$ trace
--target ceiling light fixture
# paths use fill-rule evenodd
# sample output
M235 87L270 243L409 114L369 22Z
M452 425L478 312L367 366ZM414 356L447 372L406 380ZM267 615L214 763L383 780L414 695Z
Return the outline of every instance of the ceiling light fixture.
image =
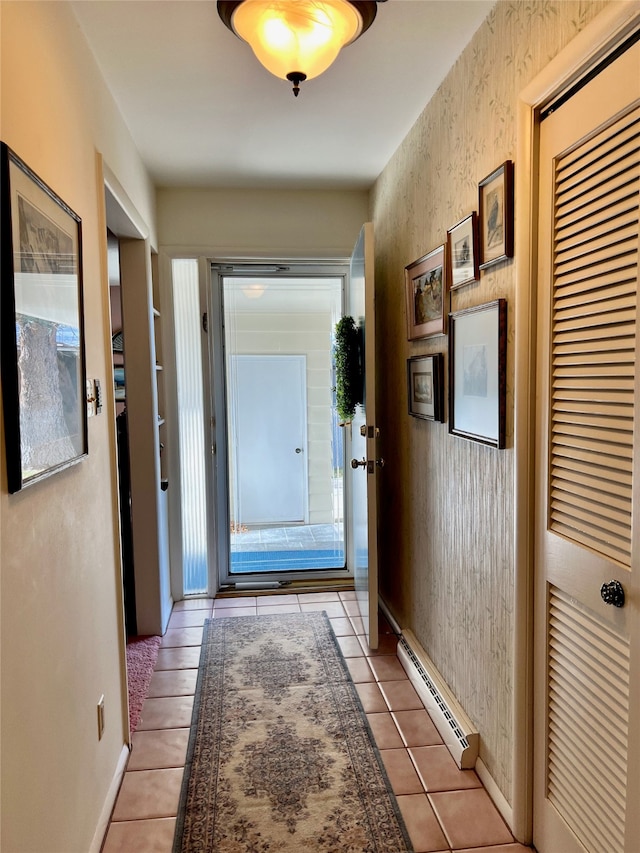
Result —
M369 28L376 16L377 0L259 0L218 0L217 9L224 24L240 38L249 44L257 58L266 69L279 78L289 80L293 85L294 96L298 97L300 83L323 73L334 61L343 47L353 42Z

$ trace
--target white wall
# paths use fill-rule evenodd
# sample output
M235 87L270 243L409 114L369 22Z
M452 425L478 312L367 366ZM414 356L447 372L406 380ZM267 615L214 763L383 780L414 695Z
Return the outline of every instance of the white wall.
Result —
M82 217L87 376L100 378L106 397L103 414L88 421L89 458L11 497L7 492L4 439L0 451L2 705L1 709L2 815L0 847L8 853L85 853L90 847L127 734L126 693L123 665L124 637L118 532L113 391L110 387L110 330L102 175L99 168L99 151L138 210L155 242L154 191L125 126L101 78L67 2L1 2L1 138ZM105 694L106 728L101 742L97 735L96 708L100 695Z
M368 215L368 193L364 191L272 190L230 190L158 189L158 233L161 246L168 253L237 258L265 257L272 258L345 258L350 256L361 227Z

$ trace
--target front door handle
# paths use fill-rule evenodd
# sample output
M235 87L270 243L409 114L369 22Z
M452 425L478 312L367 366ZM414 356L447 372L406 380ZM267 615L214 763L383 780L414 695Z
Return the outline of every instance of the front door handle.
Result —
M367 460L364 458L359 461L355 458L351 460L351 467L355 470L359 467L367 468L368 473L373 474L376 467L381 468L385 468L385 462L383 458L376 459L375 463L371 460Z

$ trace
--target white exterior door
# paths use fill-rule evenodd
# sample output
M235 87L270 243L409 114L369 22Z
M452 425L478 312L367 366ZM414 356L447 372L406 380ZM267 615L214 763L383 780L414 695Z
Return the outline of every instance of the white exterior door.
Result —
M308 510L306 362L304 355L268 356L254 355L232 355L230 366L230 442L235 463L233 469L237 480L232 486L237 511L235 521L242 524L281 524L306 522Z
M369 646L375 650L378 645L377 479L380 466L377 451L378 430L376 424L375 391L375 314L373 227L370 222L362 228L351 259L349 311L361 332L364 345L365 402L358 406L351 428L351 449L352 463L358 466L349 468L350 480L347 522L349 526L349 553L360 612L364 622Z
M636 426L639 398L637 311L640 169L640 44L636 44L540 123L538 266L538 369L536 443L536 547L534 799L534 846L542 853L633 853L640 850L640 546L640 461Z

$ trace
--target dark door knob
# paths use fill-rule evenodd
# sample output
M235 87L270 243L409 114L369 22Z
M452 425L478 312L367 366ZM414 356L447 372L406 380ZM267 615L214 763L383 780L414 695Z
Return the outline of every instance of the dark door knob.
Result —
M600 592L602 598L605 603L611 605L618 607L624 606L625 600L625 594L622 584L616 580L611 580L611 581L602 585Z

